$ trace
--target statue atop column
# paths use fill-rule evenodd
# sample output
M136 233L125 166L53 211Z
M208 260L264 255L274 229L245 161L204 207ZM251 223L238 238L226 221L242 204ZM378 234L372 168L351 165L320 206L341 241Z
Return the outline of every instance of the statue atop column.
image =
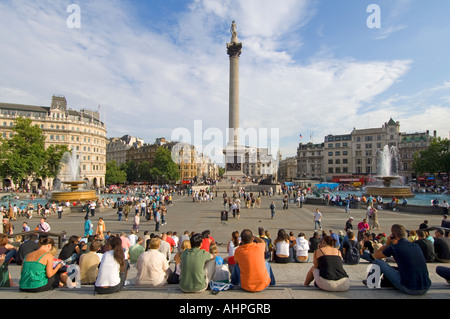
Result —
M230 31L231 35L232 35L231 40L230 42L233 43L238 43L238 36L235 20L233 20L232 23Z
M227 43L227 47L228 51L227 52L230 57L239 57L241 53L242 47L242 43L239 43L238 38L238 36L235 19L234 21L233 19L232 24L230 30L231 35L232 35L230 43Z

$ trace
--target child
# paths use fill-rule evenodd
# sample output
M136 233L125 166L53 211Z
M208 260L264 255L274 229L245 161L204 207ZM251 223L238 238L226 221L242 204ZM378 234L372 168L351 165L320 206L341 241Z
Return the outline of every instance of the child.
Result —
M214 262L215 266L215 269L212 276L211 280L217 282L229 283L230 281L230 273L227 266L225 265L224 264L224 260L222 257L218 256L219 250L217 245L215 244L211 244L209 252L213 255L215 256ZM207 264L208 270L209 272L208 262Z
M63 265L58 271L58 272L54 275L59 277L59 285L62 286L66 284L68 288L72 288L75 287L75 286L71 279L68 277L67 272L67 268L63 261L62 260L55 257L58 248L54 247L49 252L53 257L53 268L57 268L55 267L60 263L64 264Z

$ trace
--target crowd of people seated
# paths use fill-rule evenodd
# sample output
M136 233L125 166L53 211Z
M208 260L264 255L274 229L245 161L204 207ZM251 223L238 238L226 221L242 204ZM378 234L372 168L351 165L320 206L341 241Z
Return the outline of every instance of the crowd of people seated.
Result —
M0 286L7 287L15 285L8 272L8 265L12 262L21 266L19 289L25 292L40 292L60 287L93 286L95 293L102 294L116 293L129 285L149 288L177 284L184 293L204 292L213 283L223 283L228 287L237 286L246 291L255 292L262 291L276 284L276 273L272 270L273 263L280 264L296 263L307 264L310 268L305 278L298 280L308 287L313 282L316 287L329 291L347 291L350 286L350 280L345 268L363 261L379 266L383 275L382 284L394 286L406 294L424 294L429 290L431 283L426 263L437 262L436 273L448 281L449 268L444 265L450 262L450 239L445 231L436 228L433 238L427 230L426 220L415 230L407 230L400 224L392 225L390 236L383 233L374 234L365 229L360 239L347 223L344 231L336 233L332 230L315 232L310 237L302 232L295 234L280 228L274 238L260 226L255 234L250 228L232 232L230 239L226 244L226 256L219 254L219 246L208 229L202 232L185 232L180 235L170 231L159 234L146 232L138 236L135 232L115 234L108 232L101 239L97 235L85 236L71 236L59 252L50 237L32 235L19 241L8 239L7 235L0 235ZM137 276L130 280L127 275L130 267L136 267ZM392 262L398 264L394 268Z

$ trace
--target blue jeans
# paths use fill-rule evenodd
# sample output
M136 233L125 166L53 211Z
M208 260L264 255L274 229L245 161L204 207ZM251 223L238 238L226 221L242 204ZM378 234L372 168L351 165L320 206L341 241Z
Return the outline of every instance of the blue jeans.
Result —
M315 221L315 227L314 225L315 229L316 230L317 230L317 226L319 226L319 229L322 229L321 225L321 221Z
M231 284L236 285L240 285L240 269L238 264L235 264L231 276ZM267 270L269 274L271 280L269 285L273 287L276 283L274 275L271 268L270 264L266 261L265 264Z
M11 259L17 260L18 251L15 249L11 249L5 256L4 264L7 265L9 264Z
M390 266L387 262L384 261L379 259L375 259L373 263L379 266L384 277L390 281L397 289L406 294L415 295L421 295L425 294L428 290L429 289L417 290L412 290L405 287L403 285L401 282L400 272L395 268Z
M361 258L371 263L374 263L374 259L370 253L365 251L364 251L362 255L361 254Z

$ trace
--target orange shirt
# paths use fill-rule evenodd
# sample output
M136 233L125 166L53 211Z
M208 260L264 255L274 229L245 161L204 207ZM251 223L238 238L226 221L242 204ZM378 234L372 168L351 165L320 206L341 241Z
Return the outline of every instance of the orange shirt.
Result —
M264 254L265 252L265 243L256 243L252 242L252 243L239 246L235 251L234 257L235 261L239 264L241 285L242 289L252 292L256 292L264 290L270 283L270 277L265 264Z

